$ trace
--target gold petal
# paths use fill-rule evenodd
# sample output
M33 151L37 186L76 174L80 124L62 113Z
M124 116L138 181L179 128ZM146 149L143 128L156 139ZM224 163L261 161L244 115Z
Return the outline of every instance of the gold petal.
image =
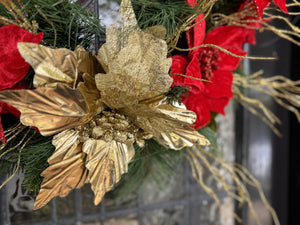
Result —
M96 205L100 203L105 193L111 190L116 183L120 180L122 174L128 172L128 164L134 156L134 149L132 144L128 145L118 142L114 141L110 142L106 142L102 140L88 139L83 145L82 149L87 155L86 163L85 165L89 172L89 181L93 190L95 195L94 204Z
M53 198L57 196L63 197L67 195L70 191L76 188L80 188L86 183L88 171L86 169L84 165L85 155L81 150L82 144L78 142L78 132L72 130L68 130L59 134L54 137L53 143L56 147L56 151L54 153L48 161L50 165L41 175L45 177L42 183L40 191L37 197L34 206L34 210L42 207L46 204Z
M196 144L203 145L209 145L210 143L206 138L190 127L195 120L196 116L194 112L180 108L175 107L169 104L164 96L159 96L149 100L143 101L133 107L120 109L120 111L129 116L132 121L139 127L153 135L156 140L167 148L178 150L182 149L183 147L192 146Z
M62 84L58 84L56 88L40 88L33 90L25 90L3 91L0 92L0 100L9 104L17 108L21 113L21 121L24 125L37 127L43 136L51 135L76 126L81 125L89 121L93 115L89 113L84 97L79 90L74 90Z
M75 80L75 83L78 79L78 69L77 71L78 64L77 59L75 53L69 50L64 48L60 49L53 49L40 45L32 43L18 43L18 49L23 58L32 66L35 71L34 82L34 87L45 87L43 86L51 87L55 87L57 83L63 83L73 88Z

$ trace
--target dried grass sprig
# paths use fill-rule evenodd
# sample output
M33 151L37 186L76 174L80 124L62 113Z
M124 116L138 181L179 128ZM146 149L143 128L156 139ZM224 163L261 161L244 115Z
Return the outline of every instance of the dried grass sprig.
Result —
M185 49L177 47L174 47L174 49L181 51L191 51L197 49L206 47L210 47L215 48L224 53L234 57L244 59L261 60L274 60L278 58L274 57L265 57L247 56L243 56L235 54L217 45L211 44L201 44L203 45L196 46L192 48L189 48Z
M0 3L4 6L15 21L12 20L4 17L2 15L0 18L0 23L1 23L5 24L3 25L14 24L27 30L34 34L36 34L38 28L36 23L34 22L32 23L27 19L26 14L27 13L22 10L23 4L19 1L17 2L17 6L12 0L0 0Z
M286 109L294 113L297 118L298 122L300 122L300 114L299 110L300 106L300 80L293 81L283 76L273 76L269 78L262 78L263 71L259 71L247 77L238 74L234 74L234 84L233 91L235 95L242 105L243 105L247 108L253 113L257 115L265 121L273 130L278 136L278 130L273 126L277 123L280 124L280 120L268 109L264 106L262 102L257 99L253 99L245 96L239 89L238 87L246 88L258 91L272 97L275 101L277 103ZM259 109L264 113L259 115L256 109Z
M205 170L209 171L212 176L213 176L214 180L221 184L223 188L227 194L229 198L238 201L239 205L248 204L249 209L256 222L256 224L261 225L260 220L256 212L252 203L251 196L247 188L247 185L254 187L258 192L262 202L270 213L274 221L275 225L279 225L280 223L276 213L267 200L260 184L244 167L238 164L226 162L217 152L208 151L202 147L198 146L185 149L187 150L185 155L189 162L192 170L192 174L194 178L203 188L216 202L220 206L220 200L217 195L215 191L211 188L204 182L203 175ZM240 217L236 213L232 211L232 213L237 221L242 222ZM214 164L210 162L214 162Z
M205 14L203 19L205 19L209 16L211 12L213 7L218 0L205 0L201 1L197 1L199 2L193 8L197 9L197 13L195 13L183 19L184 22L180 23L178 23L176 28L174 34L170 36L170 42L168 46L168 51L169 55L172 51L174 51L177 44L182 33L187 31L196 25L194 22L197 17L201 14Z

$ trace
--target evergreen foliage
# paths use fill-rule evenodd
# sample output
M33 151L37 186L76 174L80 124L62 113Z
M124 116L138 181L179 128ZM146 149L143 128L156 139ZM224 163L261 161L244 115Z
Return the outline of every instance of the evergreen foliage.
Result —
M181 100L181 96L184 96L189 89L188 87L184 86L172 86L168 92L166 93L165 94L165 95L170 103L173 104L173 103L177 103L181 104L182 103Z
M36 4L49 21L53 23L57 33L57 47L64 47L73 50L75 49L77 45L80 45L87 49L92 48L91 43L94 41L95 37L100 37L103 32L103 29L100 25L100 20L97 18L90 12L79 4L73 3L67 0L50 0L46 1L42 0L28 0L24 1L24 9L28 12L33 9ZM43 39L46 43L46 45L53 45L54 36L54 32L51 24L37 11L33 11L31 14L31 20L36 20L39 25L39 30L45 34Z
M140 28L144 29L151 26L158 25L162 25L166 28L167 32L167 43L169 39L168 37L175 32L177 25L183 23L185 18L190 15L198 12L194 9L186 5L185 1L181 0L132 0L132 5L135 12L138 23ZM116 0L120 3L122 0Z
M169 179L174 176L179 165L180 165L183 158L183 150L178 151L167 149L154 140L153 139L146 141L145 148L140 148L135 144L135 156L133 160L129 165L129 169L128 173L124 174L120 182L117 184L115 189L108 194L115 198L127 196L129 194L142 188L145 180L150 179L154 180L161 189L165 180Z
M53 46L56 41L56 46L60 48L66 48L74 50L78 44L87 49L94 48L93 43L96 37L100 37L104 32L103 28L100 25L100 20L87 9L76 3L72 3L67 0L22 0L21 10L30 22L35 21L38 23L39 27L38 32L43 32L44 36L42 44L49 46ZM12 20L14 19L1 4L0 7L0 15ZM55 30L56 32L56 40L55 39Z
M12 174L15 169L17 168L18 158L20 155L20 170L24 172L24 180L23 184L25 188L31 191L35 192L39 191L42 180L41 174L48 166L47 160L51 156L55 149L51 142L53 137L45 137L41 135L36 133L33 128L28 127L22 132L15 137L13 141L9 142L0 152L0 154L5 152L20 143L25 134L28 138L34 135L32 139L27 143L22 150L22 144L12 151L4 155L0 160L0 173Z

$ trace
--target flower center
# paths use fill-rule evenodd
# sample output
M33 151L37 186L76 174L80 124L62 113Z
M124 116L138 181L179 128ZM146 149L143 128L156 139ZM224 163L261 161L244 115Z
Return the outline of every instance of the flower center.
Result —
M93 138L91 139L103 140L107 142L111 142L113 140L124 143L131 143L136 142L142 148L144 144L144 139L149 139L153 136L139 128L128 120L126 116L114 111L103 111L93 118L89 123L79 126L75 127L75 131L79 131L79 141L84 142L88 139Z
M218 68L218 61L220 61L220 57L217 49L211 47L207 47L202 49L199 54L200 69L201 69L202 78L207 80L211 80L213 76L213 71L217 70Z

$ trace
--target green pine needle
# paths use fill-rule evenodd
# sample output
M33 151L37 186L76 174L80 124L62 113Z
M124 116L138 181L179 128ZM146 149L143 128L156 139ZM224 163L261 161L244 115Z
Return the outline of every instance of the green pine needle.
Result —
M170 103L172 104L177 103L181 104L181 97L184 96L189 89L188 87L184 86L172 86L168 92L166 93L165 94L165 95Z
M51 143L53 137L44 137L39 134L35 134L33 137L26 145L22 150L21 147L22 145L10 152L0 159L0 173L12 174L17 167L18 156L20 155L21 160L20 163L20 169L24 174L24 180L23 184L25 188L29 190L34 192L38 192L43 178L41 176L42 171L46 169L48 165L47 161L54 151L54 147ZM31 129L27 136L30 137L35 131L31 128L28 127L16 137L15 136L14 140L8 143L5 148L0 151L0 155L20 142L29 129Z
M129 164L129 170L127 174L123 175L121 181L117 184L115 189L108 195L116 198L123 197L129 195L130 193L139 191L143 186L145 184L145 180L150 179L154 180L159 187L163 188L163 181L170 179L175 175L177 168L180 164L183 157L183 151L176 151L169 149L167 149L154 140L153 139L146 141L145 148L140 148L135 145L136 152L134 160Z
M140 28L143 29L156 25L162 25L166 28L167 32L167 43L169 39L169 35L174 34L178 24L183 23L185 18L189 15L193 14L198 12L194 8L188 7L184 0L132 0L132 5L135 12L138 23ZM120 3L122 0L116 0Z

